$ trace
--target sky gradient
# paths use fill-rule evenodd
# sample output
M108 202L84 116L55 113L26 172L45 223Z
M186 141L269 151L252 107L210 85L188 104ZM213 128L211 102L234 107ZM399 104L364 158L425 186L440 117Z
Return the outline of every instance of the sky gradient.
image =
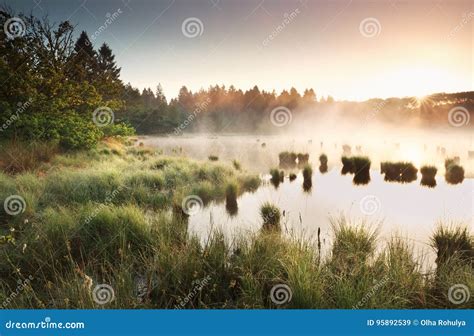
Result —
M193 91L213 85L233 85L244 90L257 85L262 89L279 91L293 87L301 91L308 87L313 87L318 96L331 95L337 99L362 100L373 97L416 96L439 92L474 91L474 2L459 0L366 1L346 0L317 1L223 0L123 0L80 1L17 0L6 3L17 11L32 12L38 16L48 15L51 21L57 22L68 19L77 26L77 31L86 30L90 36L95 35L94 44L97 49L104 41L110 45L122 70L121 79L141 89L148 87L154 88L161 83L168 98L176 96L180 87L184 84ZM183 30L183 23L190 17L196 24L197 30ZM113 22L105 24L107 17L113 14Z

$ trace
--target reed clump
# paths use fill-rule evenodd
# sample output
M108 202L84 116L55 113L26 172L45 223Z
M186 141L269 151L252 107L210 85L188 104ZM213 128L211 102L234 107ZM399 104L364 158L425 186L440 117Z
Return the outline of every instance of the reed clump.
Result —
M420 183L422 185L430 187L435 187L437 183L435 177L437 173L437 168L434 166L425 166L421 167L420 172L422 176Z
M414 181L417 179L417 175L418 169L410 162L381 162L381 173L385 175L384 177L385 181L392 181L405 183L409 183Z

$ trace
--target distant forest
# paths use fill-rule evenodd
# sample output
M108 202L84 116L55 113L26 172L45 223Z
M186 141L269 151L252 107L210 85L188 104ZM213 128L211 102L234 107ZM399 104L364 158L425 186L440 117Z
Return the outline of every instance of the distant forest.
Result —
M434 94L421 101L411 98L374 99L363 102L334 101L332 97L318 97L314 89L308 89L301 93L294 88L280 93L262 91L256 86L249 90L243 91L234 87L214 86L193 93L183 85L177 97L169 100L165 97L161 86L140 90L122 82L113 52L108 45L94 46L86 32L82 31L77 38L72 24L68 21L52 24L46 19L39 19L31 15L14 14L11 9L3 8L0 12L0 23L2 27L11 18L20 18L24 24L23 31L17 36L9 36L3 28L0 32L0 139L55 140L66 148L91 147L102 137L112 135L146 134L200 132L272 132L276 130L272 125L270 116L273 109L282 106L290 110L294 121L300 115L306 118L324 118L334 113L343 113L343 117L359 119L363 118L392 123L415 122L421 126L446 125L448 112L454 107L462 106L471 112L474 107L474 92L447 94ZM113 112L113 122L103 127L93 120L93 112L104 107Z

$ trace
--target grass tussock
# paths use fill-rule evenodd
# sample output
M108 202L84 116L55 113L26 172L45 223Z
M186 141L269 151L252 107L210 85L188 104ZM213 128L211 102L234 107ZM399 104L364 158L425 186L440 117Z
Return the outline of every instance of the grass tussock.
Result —
M435 177L437 173L437 168L434 166L425 166L421 167L420 172L422 176L420 183L422 185L430 187L435 187L436 185L436 181Z
M445 167L446 171L445 176L446 181L450 184L458 184L463 182L465 173L463 167L459 165L460 161L459 157L453 157L455 158L447 159L445 161Z
M260 212L263 229L253 234L245 234L229 242L220 231L213 231L204 243L188 233L188 216L177 216L171 210L174 204L182 212L181 202L185 196L196 195L202 199L235 201L240 193L260 183L258 177L242 173L224 165L165 156L123 148L120 155L92 151L57 156L50 161L57 166L42 175L37 171L12 174L0 173L0 201L13 194L22 195L26 205L25 211L15 216L0 212L0 300L4 308L55 308L74 309L97 308L300 308L472 308L472 300L453 305L449 298L449 289L456 284L462 284L472 292L474 285L472 232L461 226L440 229L433 234L433 245L438 257L435 270L422 271L411 246L404 239L394 238L386 242L379 239L374 226L350 221L342 217L333 220L330 255L321 255L315 241L281 233L283 213L272 203L263 204ZM96 304L91 293L96 285L105 283L113 287L115 299L105 305ZM270 294L274 285L286 284L291 290L293 299L278 306L271 301ZM19 282L27 280L27 285L14 297ZM89 159L87 167L80 164L80 160Z
M381 162L381 173L385 175L384 177L385 181L392 181L406 183L414 182L417 178L417 174L418 170L412 163L408 162Z
M345 175L349 173L354 174L353 183L357 185L366 184L370 182L370 170L371 162L368 157L360 156L355 156L349 157L344 155L341 159L343 166L341 172L341 174Z

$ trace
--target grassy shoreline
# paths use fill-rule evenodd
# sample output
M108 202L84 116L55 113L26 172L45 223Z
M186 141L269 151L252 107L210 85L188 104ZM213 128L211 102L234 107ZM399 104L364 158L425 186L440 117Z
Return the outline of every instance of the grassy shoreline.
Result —
M448 297L449 288L457 284L464 284L471 292L474 287L472 237L467 229L456 227L436 231L433 236L433 245L438 254L438 266L428 273L423 273L410 245L399 239L391 239L381 253L376 253L377 234L368 227L342 218L335 219L333 224L334 242L330 256L321 259L314 242L284 236L277 230L264 230L252 235L237 237L231 246L220 231L214 231L203 246L197 238L188 235L187 219L194 206L200 207L213 200L234 200L238 193L255 190L260 184L259 178L231 165L215 162L199 162L183 158L162 156L147 148L125 146L115 141L110 141L91 151L60 155L32 170L12 175L0 173L0 197L2 201L10 195L21 195L25 202L24 211L14 215L0 214L1 235L0 248L0 303L5 308L347 308L473 308L472 299L460 304L453 304ZM276 285L287 285L291 291L291 300L277 305L269 296ZM98 285L105 284L113 288L113 300L104 304L98 303L93 294ZM199 196L192 199L193 205L185 209L190 196Z

